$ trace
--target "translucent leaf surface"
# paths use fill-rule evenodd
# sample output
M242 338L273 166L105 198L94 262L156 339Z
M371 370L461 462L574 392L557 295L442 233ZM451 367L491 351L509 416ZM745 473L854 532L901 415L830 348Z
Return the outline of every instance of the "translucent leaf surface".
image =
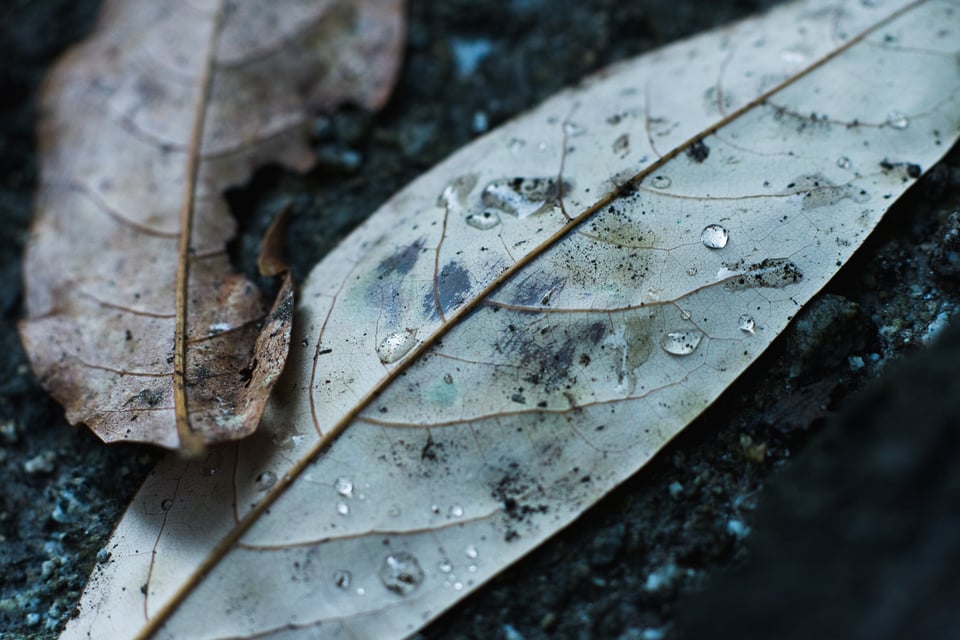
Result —
M293 355L259 432L250 440L216 449L202 465L168 460L149 479L107 546L112 560L98 567L66 636L154 634L158 637L385 638L409 635L571 520L644 464L745 369L848 258L892 202L956 140L960 121L957 3L936 0L910 3L805 2L672 46L606 71L465 148L399 193L318 266L304 288L296 315Z
M247 179L254 168L269 161L304 169L313 162L306 135L314 110L353 100L374 109L385 102L399 63L402 40L401 0L249 2L201 2L105 2L96 34L61 61L47 80L40 134L42 178L24 267L27 317L20 327L25 347L40 383L65 406L70 423L86 422L104 441L138 441L195 451L205 443L241 438L257 428L268 394L282 369L289 345L293 287L287 282L272 309L253 284L232 270L226 247L236 228L221 192Z

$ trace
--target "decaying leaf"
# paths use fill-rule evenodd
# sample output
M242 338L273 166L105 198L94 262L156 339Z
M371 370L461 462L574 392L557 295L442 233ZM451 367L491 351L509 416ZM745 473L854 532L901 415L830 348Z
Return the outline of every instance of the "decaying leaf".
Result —
M208 1L189 3L107 1L96 34L59 64L47 81L41 130L42 174L35 221L24 262L27 319L21 326L23 341L38 379L65 407L70 423L86 422L104 441L132 440L195 451L205 443L241 438L257 427L268 394L283 367L288 351L293 289L288 281L271 307L252 283L232 271L225 247L235 228L221 192L248 178L253 168L272 161L303 170L313 162L305 134L313 111L349 101L374 109L384 104L397 69L402 38L402 0L353 0L261 2Z
M300 297L291 360L254 437L212 450L203 464L167 458L146 483L107 545L111 560L97 568L64 637L261 638L392 638L410 634L570 521L645 463L746 368L849 257L893 201L928 167L956 141L960 127L959 8L950 1L858 3L810 0L689 40L609 70L468 146L402 191L315 268Z

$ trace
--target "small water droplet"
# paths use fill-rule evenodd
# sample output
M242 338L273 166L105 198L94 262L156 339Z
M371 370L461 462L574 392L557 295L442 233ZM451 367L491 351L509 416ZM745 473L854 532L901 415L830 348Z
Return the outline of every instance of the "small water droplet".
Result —
M685 321L689 321L692 316L692 313L688 310L681 310L680 315L681 319Z
M651 180L651 186L658 189L666 189L670 187L673 181L668 177L663 175L656 175Z
M477 571L477 565L473 564L472 564L468 566L468 572L470 572L472 573Z
M722 249L727 245L729 238L729 233L726 228L716 224L709 224L701 231L701 240L704 246L710 249Z
M468 225L479 230L487 230L492 229L501 223L501 218L496 212L487 209L479 213L472 213L466 216L465 220Z
M564 125L564 131L568 136L572 137L581 135L586 132L586 128L579 124L572 122L567 121Z
M886 122L891 128L902 130L907 128L909 124L909 120L907 116L901 112L897 111L892 111L887 115Z
M695 266L689 266L691 267L687 268L686 272L688 276L695 276L698 272L698 268Z
M682 329L668 332L661 337L660 344L664 351L673 355L687 355L693 353L699 345L703 337L703 333L695 329Z
M173 499L166 499L161 502L161 510L165 512L172 508L173 503Z
M361 587L356 588L356 592L358 596L362 596L366 594L365 588Z
M391 554L385 557L379 573L381 581L387 589L401 595L407 595L414 591L422 582L424 578L424 573L416 557L409 553L400 551Z
M337 478L334 483L334 488L339 495L346 497L352 497L354 489L353 482L347 478L342 476Z
M846 170L852 169L852 163L851 159L845 156L842 156L837 159L836 163L839 168Z
M445 384L453 384L454 380L453 381L453 376L449 373L445 373L443 377L443 380Z
M572 189L572 185L569 181L558 182L557 178L552 177L517 177L494 180L487 184L481 192L481 203L486 207L522 219L549 211L555 206L562 193L569 193Z
M387 336L382 340L377 348L377 354L382 363L387 364L393 363L401 359L405 355L410 352L416 343L416 329L407 329L395 332Z
M755 320L750 314L744 314L739 317L738 322L738 326L740 330L750 334L754 334L755 330Z
M479 552L476 546L471 544L466 547L464 551L465 554L468 558L475 559L479 556Z
M343 502L339 502L336 508L339 515L344 516L348 515L350 511L349 505Z
M513 155L519 155L521 151L522 151L526 144L524 140L517 138L512 138L508 144L508 148Z
M339 570L334 573L333 578L335 586L341 589L345 590L349 588L352 580L352 576L351 572L344 570Z
M453 588L458 591L462 590L463 588L463 583L458 581L453 584Z
M430 511L435 515L441 514L440 513L440 509L439 505L435 504L431 504L430 507Z
M449 573L452 571L453 567L452 563L447 559L442 559L438 565L438 569L443 573Z
M402 512L401 508L398 504L394 504L389 507L387 511L387 515L393 518L396 518L400 516Z
M459 505L455 504L450 507L449 511L449 515L454 518L461 518L464 514L464 509Z
M270 471L266 471L259 474L255 479L255 487L257 491L266 491L273 487L277 483L277 478L276 474Z
M214 476L218 471L221 464L221 454L217 451L210 451L207 455L199 470L200 475L208 477Z

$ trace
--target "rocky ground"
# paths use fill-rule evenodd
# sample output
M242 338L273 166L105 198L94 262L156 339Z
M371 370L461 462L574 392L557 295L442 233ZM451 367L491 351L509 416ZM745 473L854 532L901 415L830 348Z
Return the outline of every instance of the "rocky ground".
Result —
M960 209L960 154L955 150L897 204L867 244L764 357L650 465L568 529L421 633L422 638L656 638L960 637L960 581L952 571L960 559L960 474L957 470L960 329L936 339L960 305L960 222L949 214ZM396 190L473 137L603 65L757 10L770 2L667 0L589 0L559 11L547 0L505 3L497 0L411 1L408 56L394 100L377 116L348 109L318 120L314 129L322 167L303 177L265 168L245 187L228 194L244 231L233 249L244 264L279 204L294 201L290 257L301 279L324 252ZM97 3L93 0L13 0L0 27L0 235L8 249L0 254L0 480L0 638L54 637L69 615L100 547L158 453L142 446L104 447L84 429L67 427L60 409L36 386L19 345L15 324L21 314L20 255L30 218L36 166L33 132L38 85L48 64L91 25Z

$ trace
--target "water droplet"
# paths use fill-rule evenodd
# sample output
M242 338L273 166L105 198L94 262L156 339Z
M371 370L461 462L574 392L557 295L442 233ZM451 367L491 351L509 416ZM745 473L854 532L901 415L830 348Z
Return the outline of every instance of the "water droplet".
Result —
M407 329L400 331L394 332L383 339L377 348L377 354L382 363L387 364L394 363L410 352L416 343L416 329Z
M468 566L468 572L470 572L472 573L477 571L477 565L473 564L472 564Z
M337 478L334 483L334 488L339 495L346 497L352 497L354 488L353 482L347 478L342 476Z
M259 474L255 479L255 487L257 491L266 491L273 487L277 483L277 478L276 474L270 471L266 471Z
M396 518L400 516L402 512L400 505L394 504L388 508L387 512L388 516L393 517L391 518Z
M356 592L358 596L362 596L366 594L365 588L361 587L356 588Z
M454 380L453 381L453 376L449 373L445 373L443 377L443 380L445 384L453 384Z
M755 330L755 320L750 314L744 314L739 317L738 322L738 326L740 330L750 334L754 334Z
M572 122L567 121L563 127L566 134L571 137L582 135L586 132L586 128L579 124Z
M335 586L341 589L345 590L349 588L352 580L352 576L351 572L344 570L339 570L333 573L333 578Z
M466 223L472 227L481 230L487 230L495 228L501 221L500 215L493 211L487 209L480 213L472 213L466 216Z
M839 168L846 170L852 169L852 163L851 159L845 156L841 156L841 157L837 159L836 163Z
M729 233L726 228L716 224L712 224L706 226L701 233L701 240L704 246L710 249L722 249L727 245L729 238Z
M494 180L485 186L481 194L481 202L485 206L522 219L548 211L556 204L561 192L569 193L573 187L566 180L561 184L553 177L516 177Z
M400 551L386 556L380 569L379 576L382 582L387 589L401 595L407 595L414 591L422 582L424 578L424 573L416 557L409 553Z
M200 475L208 477L214 476L218 471L221 464L221 454L217 451L210 451L207 455L199 470Z
M703 333L695 329L683 329L665 333L660 341L661 347L668 353L674 355L687 355L693 353L699 345L703 337Z
M440 509L439 505L435 504L431 504L430 506L430 510L434 515L438 515L440 513Z
M464 514L464 509L459 505L455 504L450 507L449 511L449 515L454 518L461 518Z
M685 321L687 321L691 319L692 315L692 313L688 310L681 310L680 315L681 319Z
M519 155L521 151L522 151L526 144L524 140L517 138L512 138L508 144L508 148L513 155Z
M173 504L173 499L166 499L161 502L161 510L164 512L169 511L170 507L171 509Z
M464 551L465 554L468 558L475 559L479 556L479 552L476 546L471 544L466 547Z
M668 177L663 175L656 175L651 180L651 186L658 189L666 189L670 187L673 181Z
M442 559L438 565L438 569L443 573L449 573L452 571L453 567L452 563L447 559Z
M892 111L887 115L886 122L891 128L902 130L907 128L909 124L909 120L907 116L901 112L897 111Z
M687 268L686 272L688 276L695 276L698 272L698 268L695 266L689 266L691 267Z
M458 591L462 590L463 588L463 583L458 581L453 584L453 588Z
M348 515L350 511L349 505L343 502L339 502L336 508L339 515L344 516Z

